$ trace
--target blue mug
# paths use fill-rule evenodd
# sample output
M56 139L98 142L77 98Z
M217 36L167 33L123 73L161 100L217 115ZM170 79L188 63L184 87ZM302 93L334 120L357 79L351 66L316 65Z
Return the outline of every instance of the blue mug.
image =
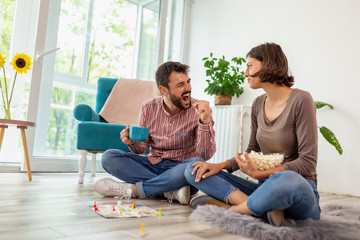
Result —
M130 126L129 131L129 137L132 141L137 142L144 142L148 137L148 128L144 127Z

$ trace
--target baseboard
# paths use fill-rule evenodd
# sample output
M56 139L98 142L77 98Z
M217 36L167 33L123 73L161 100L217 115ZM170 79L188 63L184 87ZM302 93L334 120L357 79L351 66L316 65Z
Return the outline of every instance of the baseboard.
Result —
M30 161L31 169L32 172L78 172L79 169L78 164L78 159L73 158L49 157L32 157ZM87 158L87 162L85 170L85 172L90 172L92 163L91 154L88 154ZM96 161L96 171L99 172L105 172L101 165L100 155ZM20 170L26 170L25 166Z
M22 171L20 170L20 166L19 164L9 163L0 163L0 172L3 173L11 173L15 172L14 173Z

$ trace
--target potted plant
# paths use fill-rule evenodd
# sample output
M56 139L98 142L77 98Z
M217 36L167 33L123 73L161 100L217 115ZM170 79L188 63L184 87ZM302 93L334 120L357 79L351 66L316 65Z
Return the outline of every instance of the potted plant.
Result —
M343 150L339 142L335 136L335 135L331 130L324 126L318 127L320 131L320 132L325 139L332 145L333 145L340 155L342 155L343 151ZM333 109L333 106L327 103L318 101L313 102L315 103L316 109L319 109L325 106L327 106L331 109Z
M204 61L204 66L206 70L206 77L210 77L210 79L207 79L208 87L203 91L211 95L215 95L215 105L230 105L233 96L239 97L244 91L242 85L245 79L244 75L244 71L239 70L241 65L247 61L243 58L239 57L235 57L232 59L233 65L230 65L230 62L226 60L224 56L221 58L213 58L213 53L210 53L210 57L206 57L202 59Z

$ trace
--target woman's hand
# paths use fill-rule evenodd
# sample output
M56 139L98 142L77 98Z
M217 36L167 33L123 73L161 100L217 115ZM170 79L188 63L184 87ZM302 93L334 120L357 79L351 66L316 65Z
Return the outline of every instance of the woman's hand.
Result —
M196 172L196 175L195 182L199 182L202 179L204 179L213 175L216 174L222 170L222 166L219 164L205 163L207 162L205 162L200 161L193 164L194 168L192 174L193 176ZM207 171L209 172L206 172Z
M241 171L253 178L257 179L259 170L257 168L250 158L247 152L244 152L243 154L244 158L245 156L246 162L245 164L240 158L240 156L238 152L237 151L235 158L236 161Z

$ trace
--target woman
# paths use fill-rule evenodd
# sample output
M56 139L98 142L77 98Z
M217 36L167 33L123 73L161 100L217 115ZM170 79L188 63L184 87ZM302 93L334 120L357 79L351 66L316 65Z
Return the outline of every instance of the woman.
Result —
M308 92L298 89L291 88L294 83L294 78L289 71L287 59L280 46L273 43L266 43L253 48L247 55L247 68L245 74L252 89L262 88L266 93L255 99L252 106L251 121L251 134L248 147L244 155L248 163L241 162L238 152L235 157L224 162L215 164L199 162L187 166L185 176L188 182L210 196L232 206L233 210L241 214L247 214L257 216L267 216L270 223L276 226L281 226L284 217L296 219L302 219L311 218L317 221L320 217L319 196L317 190L316 170L317 158L317 132L316 111L312 97ZM285 157L282 166L262 171L258 170L248 156L251 150L265 154L278 153L284 153ZM231 174L230 173L240 168L242 172L260 181L257 184ZM192 200L192 205L204 203L209 197L199 197ZM223 169L229 172L221 171Z

